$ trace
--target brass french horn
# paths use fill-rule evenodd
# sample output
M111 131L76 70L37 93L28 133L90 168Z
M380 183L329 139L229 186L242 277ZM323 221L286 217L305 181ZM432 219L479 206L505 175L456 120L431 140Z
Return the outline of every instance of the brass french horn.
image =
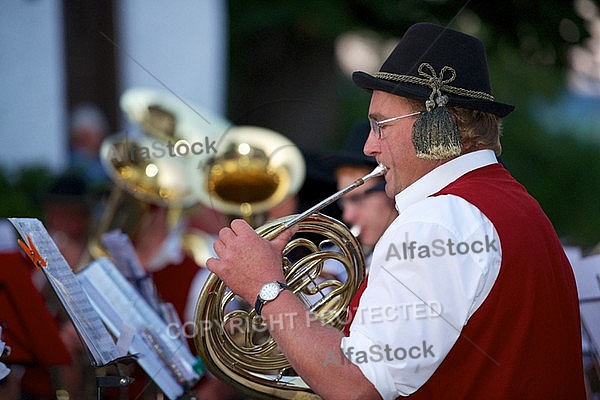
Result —
M197 349L208 369L215 375L254 398L279 398L284 399L319 398L293 370L285 356L278 351L277 344L270 336L266 327L251 306L242 301L215 275L211 274L206 283L197 304L195 319L196 332L194 338ZM345 325L347 306L364 278L365 270L363 253L357 240L343 223L317 212L365 182L385 172L385 167L380 165L369 174L302 213L273 221L256 229L258 234L270 240L291 226L298 224L298 232L283 250L282 266L287 284L302 299L310 313L331 326L340 329ZM329 260L342 264L348 277L344 281L322 277L324 263ZM318 238L310 240L306 238L305 233Z

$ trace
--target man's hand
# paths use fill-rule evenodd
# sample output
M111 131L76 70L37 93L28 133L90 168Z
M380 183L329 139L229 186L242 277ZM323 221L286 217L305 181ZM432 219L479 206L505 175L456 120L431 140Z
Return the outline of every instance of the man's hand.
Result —
M260 237L246 221L238 219L232 222L230 227L221 229L219 233L219 239L212 245L219 258L209 258L206 263L207 268L218 275L230 289L253 305L261 286L265 283L277 280L284 281L282 266L282 250L296 231L293 227L288 229L272 240L268 241Z

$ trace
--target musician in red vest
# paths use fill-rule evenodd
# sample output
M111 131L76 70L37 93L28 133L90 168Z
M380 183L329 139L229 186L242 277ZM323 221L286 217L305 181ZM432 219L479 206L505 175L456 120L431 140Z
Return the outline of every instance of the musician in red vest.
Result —
M377 73L354 72L353 79L358 86L373 93L368 113L372 128L365 140L364 152L387 167L385 192L394 199L399 214L376 245L367 282L347 335L317 323L304 324L280 314L302 316L305 306L288 290L275 291L276 295L260 299L263 319L279 321L267 327L297 372L315 392L328 399L393 399L401 397L435 399L585 399L578 300L572 271L556 233L539 205L496 159L500 152L501 119L513 111L513 106L499 102L492 95L484 46L477 38L440 26L423 22L410 27ZM263 287L284 279L281 269L281 250L294 231L290 229L269 243L261 238L244 222L237 220L222 230L214 246L218 258L208 259L207 267L218 274L233 291L253 303Z

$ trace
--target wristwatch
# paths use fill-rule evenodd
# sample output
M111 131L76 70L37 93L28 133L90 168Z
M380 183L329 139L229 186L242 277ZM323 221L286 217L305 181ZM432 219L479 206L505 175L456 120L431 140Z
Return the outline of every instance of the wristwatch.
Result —
M262 286L257 296L255 304L255 308L257 315L261 315L262 307L268 302L273 300L277 298L279 294L284 290L287 290L291 289L284 283L279 281L274 281L265 284Z

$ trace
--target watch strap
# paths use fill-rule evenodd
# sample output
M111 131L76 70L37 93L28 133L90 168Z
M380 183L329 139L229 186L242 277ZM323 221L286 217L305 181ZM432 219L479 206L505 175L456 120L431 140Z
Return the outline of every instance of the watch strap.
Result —
M263 300L260 296L260 291L258 296L257 294L257 296L255 304L255 308L256 314L260 316L262 311L263 306L268 302L267 300ZM280 293L284 290L290 290L289 286L285 283L280 281L274 281L280 286L280 290L279 293Z

